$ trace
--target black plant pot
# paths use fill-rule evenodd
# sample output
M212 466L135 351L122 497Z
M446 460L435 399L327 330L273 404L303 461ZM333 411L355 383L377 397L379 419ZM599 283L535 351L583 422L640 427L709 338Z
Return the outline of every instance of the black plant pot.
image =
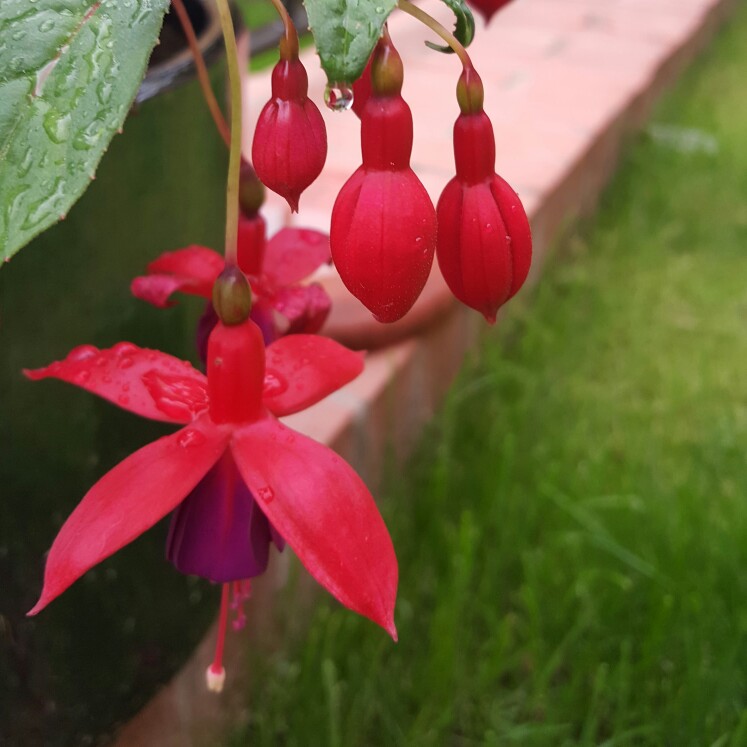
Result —
M130 117L103 160L94 183L64 221L37 238L0 271L0 421L3 425L0 446L0 744L32 746L95 744L141 706L178 667L211 622L215 609L213 589L180 576L164 560L165 527L160 525L79 581L36 619L24 617L41 590L44 555L61 524L89 488L106 471L131 452L171 429L137 418L72 387L56 382L31 383L21 376L22 367L37 367L64 356L72 347L86 342L106 348L122 340L192 358L195 304L159 311L129 296L129 283L160 252L193 243L222 246L227 152L214 127L195 80L190 54L184 45L166 59L165 48L180 36L175 16L169 18ZM187 1L218 92L223 84L223 55L219 24L211 1Z

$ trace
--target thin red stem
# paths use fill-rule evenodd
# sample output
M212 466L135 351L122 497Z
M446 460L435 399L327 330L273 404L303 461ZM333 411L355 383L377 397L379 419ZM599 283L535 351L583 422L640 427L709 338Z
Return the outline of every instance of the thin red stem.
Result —
M211 86L209 75L191 20L187 12L182 0L171 0L174 9L178 17L194 60L198 78L202 93L215 124L226 145L230 147L230 131Z

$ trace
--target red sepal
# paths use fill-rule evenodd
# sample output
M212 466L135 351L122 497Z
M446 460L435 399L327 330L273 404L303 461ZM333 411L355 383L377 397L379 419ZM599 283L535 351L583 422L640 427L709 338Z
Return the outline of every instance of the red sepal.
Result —
M372 497L362 480L346 462L328 448L286 428L276 421L268 418L235 431L231 444L231 450L240 473L272 524L287 541L312 576L344 605L380 624L396 641L396 630L393 617L398 581L397 561L387 529Z
M147 266L149 275L137 278L131 283L131 292L137 297L161 307L167 306L169 297L173 292L178 291L211 299L212 287L215 280L224 267L224 259L216 252L206 247L194 245L164 253Z
M289 322L287 328L281 330L281 334L296 334L300 333L313 334L321 329L331 310L331 299L325 290L318 284L312 284L307 286L290 286L282 288L268 300L270 305Z
M131 343L121 342L109 349L100 350L90 344L74 348L65 359L43 368L32 370L25 369L24 374L31 380L55 378L80 387L140 416L165 422L188 423L207 407L207 378L186 362L159 351L140 348Z
M302 410L314 404L354 379L364 370L364 355L349 350L331 339L312 335L299 335L280 338L267 348L264 387L264 404L275 416L285 416Z
M39 601L28 614L35 615L92 567L135 539L176 507L200 481L225 451L230 435L229 430L217 428L205 417L169 436L160 439L138 450L108 472L92 487L64 524L57 536L47 558L43 591Z
M266 245L262 271L263 281L277 288L294 284L308 277L321 265L331 261L331 255L328 235L312 229L284 228L272 237Z

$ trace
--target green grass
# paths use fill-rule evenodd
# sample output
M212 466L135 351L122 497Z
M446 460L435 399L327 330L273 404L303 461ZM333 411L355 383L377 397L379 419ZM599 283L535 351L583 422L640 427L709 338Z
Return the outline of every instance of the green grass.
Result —
M744 6L724 34L657 112L656 122L703 131L718 142L718 151L684 152L677 129L637 139L594 220L566 241L550 260L538 289L515 304L511 318L485 339L478 356L467 365L406 474L391 474L382 506L398 552L402 577L397 612L400 643L394 646L380 630L324 598L302 640L267 658L255 653L250 723L231 744L261 746L451 745L740 747L747 744L747 263L747 10Z

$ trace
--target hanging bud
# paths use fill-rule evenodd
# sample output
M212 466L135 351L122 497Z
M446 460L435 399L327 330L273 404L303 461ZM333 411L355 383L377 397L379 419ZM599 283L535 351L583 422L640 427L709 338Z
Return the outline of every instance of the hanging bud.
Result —
M294 49L284 40L285 44L281 44L281 58L272 72L272 97L263 108L258 120L252 147L252 157L257 175L266 186L286 199L292 211L297 212L300 195L320 174L326 160L327 148L326 130L320 111L308 97L308 76Z
M468 5L469 5L481 13L485 20L486 24L488 23L496 12L508 4L512 0L468 0Z
M406 314L418 298L428 278L435 250L436 230L435 211L426 190L410 167L413 133L412 115L400 92L403 79L402 62L386 31L373 53L370 75L371 91L361 111L362 164L344 185L337 198L332 212L330 241L333 260L345 285L373 314L379 322L394 322Z
M518 196L508 184L495 173L495 141L491 122L482 108L483 90L479 75L471 68L466 68L459 81L457 95L461 111L454 127L454 142L456 175L446 186L437 205L438 227L437 257L442 274L453 294L468 306L481 312L490 323L495 322L497 310L519 290L526 279L531 263L531 234L528 219Z
M264 257L264 250L266 243L266 223L259 211L265 200L265 188L251 165L248 161L242 159L240 168L239 187L239 202L240 206L237 241L237 264L245 275L256 276L260 274Z

